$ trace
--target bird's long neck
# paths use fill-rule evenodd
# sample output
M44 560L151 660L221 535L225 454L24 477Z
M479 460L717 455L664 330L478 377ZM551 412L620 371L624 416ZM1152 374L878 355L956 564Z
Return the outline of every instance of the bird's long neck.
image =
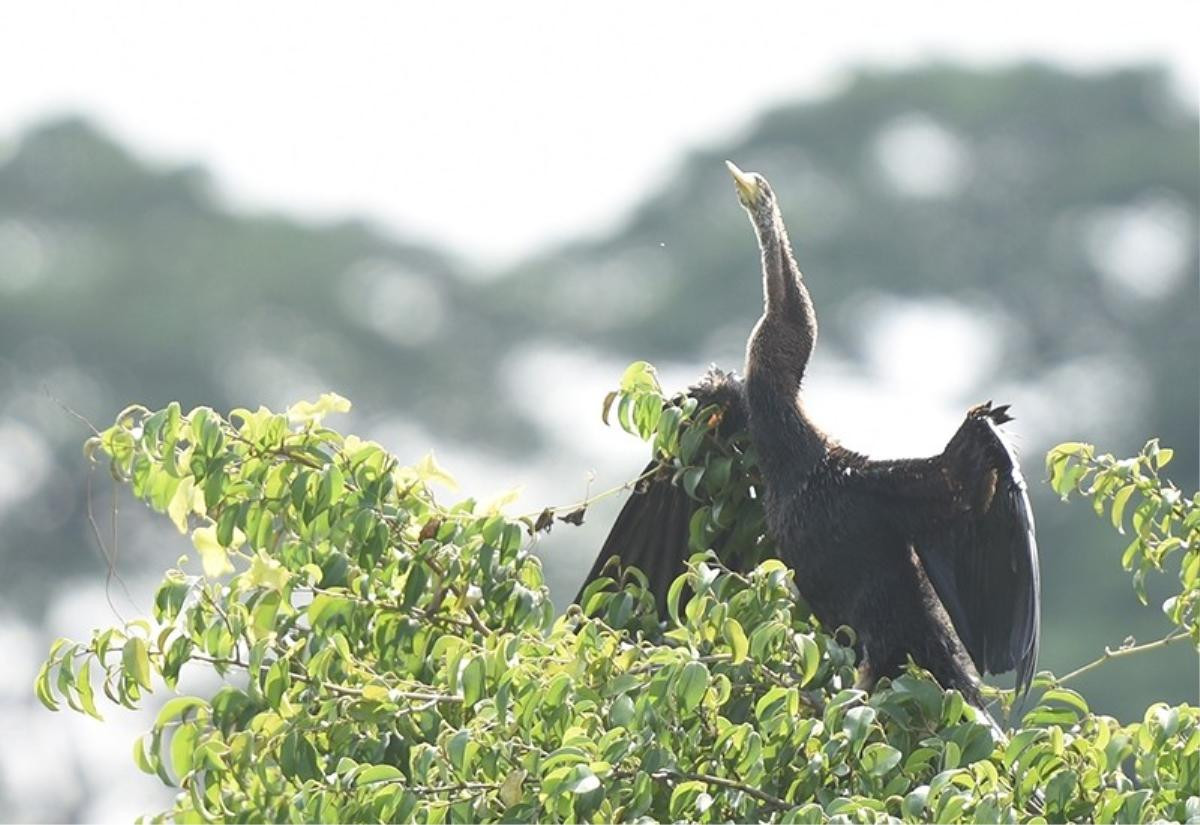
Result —
M810 422L799 401L801 383L816 339L817 325L810 297L794 259L782 219L777 208L761 216L753 216L762 254L764 301L764 312L747 344L746 385L750 417L750 430L769 489L785 490L800 482L824 455L828 445L825 436Z

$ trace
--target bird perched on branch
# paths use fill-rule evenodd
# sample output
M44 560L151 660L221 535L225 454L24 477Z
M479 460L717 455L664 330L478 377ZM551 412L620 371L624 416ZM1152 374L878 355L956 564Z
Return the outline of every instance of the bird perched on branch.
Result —
M817 338L817 322L809 292L794 257L775 195L762 175L745 173L729 163L738 198L750 217L762 255L764 310L748 341L744 381L717 371L688 392L703 404L715 404L724 410L723 429L747 428L759 466L767 531L781 559L795 571L796 586L825 628L847 625L855 631L861 685L897 675L910 659L931 672L943 687L958 689L972 704L980 705L979 674L1015 671L1018 692L1029 689L1039 646L1040 593L1038 559L1032 512L1016 457L999 427L1011 419L1006 406L979 405L972 408L941 454L928 458L879 461L844 448L815 426L801 401L801 383ZM668 474L658 474L635 491L619 515L587 580L600 576L614 558L643 571L661 609L669 587L688 559L688 524L696 504ZM725 558L735 570L742 560Z

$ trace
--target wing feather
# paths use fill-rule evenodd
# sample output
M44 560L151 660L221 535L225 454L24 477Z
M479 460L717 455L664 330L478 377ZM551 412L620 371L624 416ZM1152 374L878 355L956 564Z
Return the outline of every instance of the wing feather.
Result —
M638 568L646 575L650 592L654 595L660 616L666 616L666 600L671 584L685 569L689 556L689 524L696 505L668 471L654 472L659 463L651 461L642 472L648 476L629 497L618 516L576 598L577 603L587 586L596 579L613 571L612 565ZM745 426L744 402L741 382L733 375L712 367L699 384L689 387L688 395L698 400L702 408L715 403L725 411L721 427L724 433L736 432Z
M589 583L600 577L613 572L611 565L618 564L621 568L636 567L647 577L649 590L654 596L660 616L666 615L666 599L671 584L677 576L684 572L688 555L688 535L692 504L685 491L671 481L670 474L653 474L633 492L622 508L576 598L578 603ZM642 473L653 473L658 463L652 461Z
M991 408L990 403L973 409L936 464L946 486L940 516L910 523L914 528L914 546L931 581L979 672L995 674L1015 670L1018 692L1027 690L1035 670L1039 647L1040 619L1040 575L1034 523L1027 488L1012 448L997 424L1009 420L1005 408Z

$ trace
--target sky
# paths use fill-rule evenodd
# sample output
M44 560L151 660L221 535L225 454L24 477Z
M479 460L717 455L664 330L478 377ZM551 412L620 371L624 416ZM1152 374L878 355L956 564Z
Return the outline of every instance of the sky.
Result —
M655 2L566 3L550 0L505 3L257 2L160 3L119 0L89 3L4 3L0 18L0 142L38 120L65 112L89 115L139 152L165 164L199 163L211 170L223 196L239 208L285 212L320 220L356 216L402 236L436 243L481 270L497 268L556 240L600 234L620 220L641 195L668 177L687 148L709 145L747 128L751 117L773 102L818 95L835 88L851 65L895 66L935 57L982 66L1024 58L1046 59L1081 69L1156 59L1171 68L1181 95L1194 100L1200 85L1200 2L1144 0L1136 5L1016 0L994 7L952 3L850 4Z

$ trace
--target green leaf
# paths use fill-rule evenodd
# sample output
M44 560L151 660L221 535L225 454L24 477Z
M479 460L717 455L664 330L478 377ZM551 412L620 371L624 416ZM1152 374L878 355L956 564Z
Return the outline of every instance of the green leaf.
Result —
M711 456L707 463L707 481L706 486L714 497L719 496L724 493L730 479L733 461L729 456Z
M943 752L942 767L943 771L953 770L962 764L962 748L956 741L950 741L945 744Z
M551 681L545 692L543 700L547 709L553 709L561 704L567 692L571 685L571 679L569 675L565 673L558 673Z
M1004 765L1010 770L1027 748L1036 742L1046 739L1049 735L1045 729L1027 729L1016 732L1004 750Z
M684 665L676 685L676 695L685 711L691 711L699 704L708 686L709 680L709 670L702 662L692 661Z
M800 634L795 637L800 650L803 666L801 687L806 687L811 683L820 668L821 660L821 654L819 646L813 637L807 634Z
M1063 442L1051 449L1048 454L1048 459L1060 456L1070 456L1090 453L1092 449L1092 445L1084 442Z
M505 806L511 808L520 802L523 796L522 792L523 784L527 776L527 771L522 768L513 768L508 774L498 790L498 797Z
M562 786L564 790L577 795L587 794L599 788L601 784L599 779L588 765L578 764L572 770L570 777Z
M473 707L484 695L486 672L486 664L483 656L474 656L467 664L460 678L460 683L463 693L465 707Z
M145 745L145 737L139 736L134 741L132 751L135 764L142 771L147 774L153 775L157 772L153 762L147 752Z
M291 573L280 562L267 556L264 551L259 550L252 559L249 571L248 580L253 586L279 590L285 587L290 579Z
M1055 490L1059 493L1062 499L1066 500L1071 492L1075 490L1080 480L1087 471L1087 467L1081 463L1073 463L1066 466L1064 470L1053 485Z
M699 797L707 790L706 784L700 781L691 780L679 783L672 792L669 804L669 808L671 820L678 822L689 822L698 820L696 806Z
M75 677L75 685L83 711L97 720L103 720L102 715L98 712L94 700L94 692L91 683L90 673L91 659L86 659Z
M621 392L629 394L641 392L647 392L662 393L657 377L655 368L646 361L637 361L630 364L624 372L620 380L619 387Z
M1111 523L1120 533L1124 534L1123 525L1123 516L1125 508L1135 490L1137 489L1135 484L1128 484L1121 488L1115 495L1113 499L1111 514Z
M633 720L635 713L635 706L632 698L625 694L620 694L613 702L609 712L609 718L612 725L622 727L629 725Z
M426 588L429 581L428 571L424 564L414 562L409 568L404 588L402 606L411 607L419 603L422 596L426 594Z
M693 421L686 429L680 439L680 449L679 458L683 464L690 465L696 457L698 451L705 438L706 428L699 422Z
M881 777L898 765L902 757L901 752L895 748L883 743L876 742L866 746L861 754L860 761L862 768L872 776Z
M359 787L403 780L405 775L395 766L387 764L378 764L369 766L355 776L355 785Z
M789 689L779 686L773 686L755 703L755 716L762 723L766 723L779 713L786 713L788 708L790 693Z
M746 659L749 651L749 644L745 633L740 623L736 619L727 618L723 625L723 635L728 642L732 652L732 664L739 664Z
M124 672L138 684L147 689L151 689L151 675L148 651L146 641L136 635L128 639L123 647L122 654L122 665Z
M680 626L682 623L680 613L682 593L687 584L688 575L682 574L675 578L669 588L666 603L668 612L673 626Z
M188 722L177 727L171 737L170 750L170 762L177 780L181 781L192 772L194 764L194 754L199 732L196 723Z
M866 705L852 708L847 711L843 721L842 730L847 735L852 753L857 753L869 734L876 717L876 712L874 708Z
M450 763L460 775L468 775L472 765L474 753L478 750L478 744L473 742L471 731L467 729L458 730L448 741L446 748Z
M336 622L344 621L353 609L353 603L347 599L326 593L321 593L315 597L308 607L307 613L308 619L313 628L324 632L327 627L332 625Z
M1057 773L1046 783L1044 792L1047 814L1053 818L1064 819L1065 810L1068 804L1075 794L1078 777L1074 770L1062 770Z
M703 506L696 509L689 521L689 549L693 552L703 552L709 549L712 532L709 522L711 510L710 506Z
M187 476L177 482L167 508L167 513L181 534L186 534L188 529L188 516L192 511L195 488L194 478Z
M633 416L638 435L644 440L649 439L656 430L663 411L662 399L656 394L647 393L640 396L635 403Z
M194 529L192 536L193 545L199 553L205 575L214 579L226 574L234 572L234 568L229 560L227 550L217 542L215 525Z
M618 391L610 391L605 397L602 408L602 423L609 426L609 417L613 403L617 400L619 394Z
M42 664L35 680L35 693L40 702L47 708L52 711L56 711L60 708L54 698L50 684L50 672L52 665L50 660Z
M294 425L319 424L328 413L335 412L344 413L350 411L352 405L350 401L339 395L331 392L322 394L316 402L302 401L292 405L286 412L289 422Z
M457 481L445 470L438 464L432 450L413 468L418 479L427 484L438 484L453 492L459 489Z
M1161 505L1160 501L1153 498L1146 498L1135 509L1132 519L1132 525L1136 534L1143 539L1148 538L1154 525L1154 520L1158 513Z
M202 698L191 696L181 696L169 699L162 707L156 717L153 727L160 728L181 717L189 710L208 707L208 703Z
M251 615L252 627L259 637L265 637L275 629L275 623L282 600L281 594L276 590L264 593L255 603Z
M673 456L677 451L679 431L682 420L682 414L679 408L671 406L663 409L659 419L655 444L656 449Z
M1043 696L1042 702L1057 702L1068 705L1076 709L1081 716L1086 715L1090 712L1087 702L1079 693L1073 690L1065 688L1054 688L1047 691Z

